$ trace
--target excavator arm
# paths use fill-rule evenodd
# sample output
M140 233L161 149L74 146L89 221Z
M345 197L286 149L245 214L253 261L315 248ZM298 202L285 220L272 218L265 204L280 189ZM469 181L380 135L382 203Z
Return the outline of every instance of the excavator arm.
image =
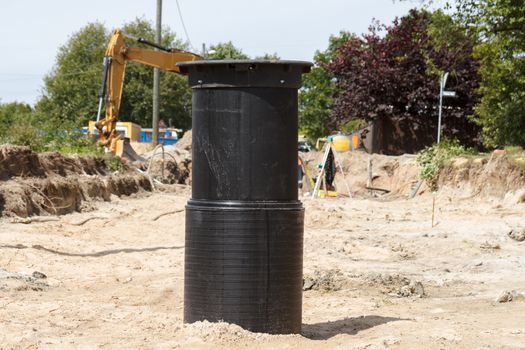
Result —
M203 58L192 53L175 49L167 48L156 44L142 38L135 39L136 41L159 49L158 51L136 47L126 47L124 40L125 35L117 29L112 35L105 53L103 74L101 88L99 94L99 104L97 116L97 120L95 124L99 134L99 143L105 147L106 152L121 156L124 148L122 137L118 133L116 129L121 101L125 74L126 64L129 60L135 62L170 72L181 73L176 63L184 61L191 61L200 60ZM105 103L105 117L101 119L102 108Z

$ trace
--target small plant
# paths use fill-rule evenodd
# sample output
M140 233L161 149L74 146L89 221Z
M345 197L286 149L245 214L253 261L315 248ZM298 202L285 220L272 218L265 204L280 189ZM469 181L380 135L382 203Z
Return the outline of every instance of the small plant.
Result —
M420 177L425 180L432 191L437 190L437 182L440 171L446 162L454 157L462 155L471 155L475 153L475 151L464 147L456 140L443 140L441 143L433 145L424 149L418 154L417 161L421 168Z
M125 168L124 164L121 159L121 158L114 156L112 157L106 158L105 161L107 168L112 172L121 172Z

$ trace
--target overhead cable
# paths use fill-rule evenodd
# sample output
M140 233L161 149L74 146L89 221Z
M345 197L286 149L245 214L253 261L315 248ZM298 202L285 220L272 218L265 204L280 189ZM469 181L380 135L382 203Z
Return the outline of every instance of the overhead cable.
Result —
M195 51L195 49L192 44L190 39L185 25L180 7L179 2L180 1L176 0L176 3L180 20L186 37L188 43L192 51Z

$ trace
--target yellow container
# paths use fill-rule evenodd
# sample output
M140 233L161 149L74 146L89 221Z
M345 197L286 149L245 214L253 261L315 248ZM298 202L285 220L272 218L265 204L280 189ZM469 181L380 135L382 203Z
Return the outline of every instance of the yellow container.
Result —
M336 134L338 135L334 135L330 136L330 140L332 141L333 148L335 151L344 152L349 151L351 148L351 141L349 137L345 135L341 134Z

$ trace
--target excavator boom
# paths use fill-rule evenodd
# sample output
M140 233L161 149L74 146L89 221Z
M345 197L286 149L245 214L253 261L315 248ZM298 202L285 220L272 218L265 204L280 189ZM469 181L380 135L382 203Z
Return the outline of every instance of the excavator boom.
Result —
M97 116L97 120L95 124L99 134L99 143L105 147L106 152L121 156L124 151L124 143L121 136L117 132L116 127L118 119L122 95L126 64L129 61L135 62L170 72L180 73L177 62L201 60L203 58L193 53L180 50L167 48L142 38L134 39L138 42L157 48L159 51L137 47L126 47L124 40L125 36L121 31L116 30L112 35L105 53L101 88L99 94L99 104ZM102 108L105 103L105 117L101 119Z

